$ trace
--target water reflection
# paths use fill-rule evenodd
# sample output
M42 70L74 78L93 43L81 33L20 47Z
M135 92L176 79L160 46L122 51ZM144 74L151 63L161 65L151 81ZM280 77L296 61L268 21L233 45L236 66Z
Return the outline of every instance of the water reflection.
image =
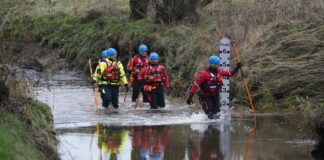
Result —
M63 133L60 138L61 140L61 147L62 159L100 159L111 160L118 159L122 160L127 159L152 160L173 159L188 160L221 159L242 159L243 152L236 153L238 158L235 158L235 148L231 148L231 136L232 131L230 125L199 124L172 126L152 126L130 127L111 127L103 126L98 124L95 128L94 134L91 133L89 129L83 129L76 131L80 134L74 133ZM62 145L66 147L68 154L63 152L62 150ZM239 148L243 148L243 146L247 145L247 141L243 141L242 144ZM251 131L251 127L247 127L247 131ZM245 138L248 139L248 134L244 134ZM88 138L84 132L87 132ZM89 148L86 144L90 144ZM248 141L252 143L254 141Z
M294 118L290 116L284 117L275 116L271 117L260 117L255 124L253 121L235 121L216 123L211 123L180 125L152 126L136 126L130 127L97 125L91 128L81 128L62 132L60 136L60 152L63 154L61 159L106 159L131 160L198 160L227 160L286 159L311 159L311 153L315 143L310 137L305 129L296 122L301 117Z
M107 160L128 159L132 159L130 158L130 154L131 148L128 146L130 146L128 132L126 129L118 127L104 127L98 124L97 123L96 129L96 133L98 137L98 141L97 143L98 147L100 150L100 160L104 159Z
M246 125L241 126L242 128L236 125L236 128L242 130L239 132L244 133L240 137L239 143L233 144L233 142L237 141L233 133L234 133L233 127L228 124L212 125L208 125L205 130L200 130L199 129L200 133L197 137L189 138L187 148L188 152L185 159L202 160L219 160L242 159L249 159L249 154L253 145L256 132L255 133L256 127L255 123L250 126ZM240 150L235 150L234 145L239 146ZM243 153L242 149L243 146L245 148ZM246 142L244 139L245 136Z
M224 159L225 156L221 149L220 142L220 135L221 133L219 129L212 127L212 125L209 125L207 130L204 131L202 135L199 139L198 144L195 144L193 139L190 139L188 143L188 147L190 152L190 159L198 160L205 159L211 159L220 160Z
M163 159L164 155L164 151L165 149L168 145L171 132L171 128L167 126L158 126L154 127L150 126L146 126L144 127L130 128L130 135L132 136L133 152L133 158L138 157L141 159L145 159L158 160Z

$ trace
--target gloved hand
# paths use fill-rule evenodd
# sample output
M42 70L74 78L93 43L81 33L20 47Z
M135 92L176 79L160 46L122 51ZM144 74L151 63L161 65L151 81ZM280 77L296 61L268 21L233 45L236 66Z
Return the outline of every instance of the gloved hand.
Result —
M93 86L93 88L99 88L99 85L96 83L94 83Z
M98 83L94 80L92 78L91 83L93 87L94 88L98 88L99 87Z
M194 95L190 93L186 100L186 103L189 105L193 104L193 100L192 99Z
M129 90L128 84L125 84L125 89L127 93Z
M168 87L166 90L166 94L169 95L171 94L171 91Z
M92 85L96 83L96 81L92 79L91 82Z
M241 62L238 62L235 68L234 69L233 74L235 74L242 66Z
M131 75L132 71L131 69L127 69L128 76L129 75Z
M238 62L236 66L236 68L237 70L241 68L242 66L241 62Z

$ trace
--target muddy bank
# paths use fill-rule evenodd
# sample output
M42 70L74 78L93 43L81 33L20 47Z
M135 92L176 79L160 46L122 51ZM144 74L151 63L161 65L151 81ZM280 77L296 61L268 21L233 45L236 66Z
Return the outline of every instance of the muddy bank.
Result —
M40 102L34 101L30 99L26 99L20 103L13 104L7 105L9 104L2 105L0 111L1 118L0 119L1 123L0 128L1 140L0 151L0 155L1 159L48 159L55 160L59 159L59 157L56 146L57 146L58 142L56 138L56 134L52 124L51 113L48 107L44 104Z
M0 75L0 82L1 86L0 91L0 95L1 99L0 104L0 155L0 159L48 159L55 160L60 159L57 150L57 146L58 142L56 136L56 132L54 128L52 114L50 108L45 104L27 97L27 84L22 82L22 80L15 77L13 73L1 64L0 65L1 70Z
M70 68L66 60L56 57L53 49L47 46L42 45L34 40L30 39L24 39L22 40L18 39L13 40L3 41L2 40L0 50L0 55L2 63L10 65L16 65L24 69L29 69L44 73L54 73L61 70L66 70Z

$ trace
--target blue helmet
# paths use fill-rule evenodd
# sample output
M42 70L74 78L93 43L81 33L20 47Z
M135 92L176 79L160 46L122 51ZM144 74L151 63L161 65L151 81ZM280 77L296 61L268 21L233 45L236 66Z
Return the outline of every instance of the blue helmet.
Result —
M139 52L147 52L148 51L148 47L144 44L141 44L139 47Z
M151 54L150 52L149 59L151 60L155 60L159 58L159 56L156 52L152 52Z
M161 157L158 155L150 155L150 159L153 160L161 160Z
M214 55L212 56L210 56L208 60L209 63L211 64L215 64L219 65L221 61L219 57Z
M112 48L110 48L107 50L107 54L108 56L112 55L116 55L117 53L116 49Z
M102 53L102 57L107 57L108 55L107 49L106 51L105 49Z
M142 158L146 158L147 155L149 155L149 151L146 149L140 149L140 155Z

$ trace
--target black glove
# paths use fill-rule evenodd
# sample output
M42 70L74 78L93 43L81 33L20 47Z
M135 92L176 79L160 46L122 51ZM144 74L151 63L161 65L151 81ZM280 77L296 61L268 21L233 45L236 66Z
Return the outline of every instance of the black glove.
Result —
M129 90L128 84L125 84L125 89L127 93Z
M92 79L91 82L92 85L96 83L96 81Z
M190 93L186 100L186 102L189 106L190 105L194 102L193 101L192 99L194 95Z
M233 75L234 74L242 67L242 66L241 62L238 62L235 68L234 69Z
M127 75L125 76L129 78L131 74L130 72L126 71L125 75Z
M100 86L96 83L94 83L93 86L93 88L98 88Z
M131 75L132 71L133 70L128 69L127 71L128 75Z
M237 70L241 68L242 66L241 62L238 62L235 69Z
M169 95L171 94L171 91L168 87L166 90L166 94Z

